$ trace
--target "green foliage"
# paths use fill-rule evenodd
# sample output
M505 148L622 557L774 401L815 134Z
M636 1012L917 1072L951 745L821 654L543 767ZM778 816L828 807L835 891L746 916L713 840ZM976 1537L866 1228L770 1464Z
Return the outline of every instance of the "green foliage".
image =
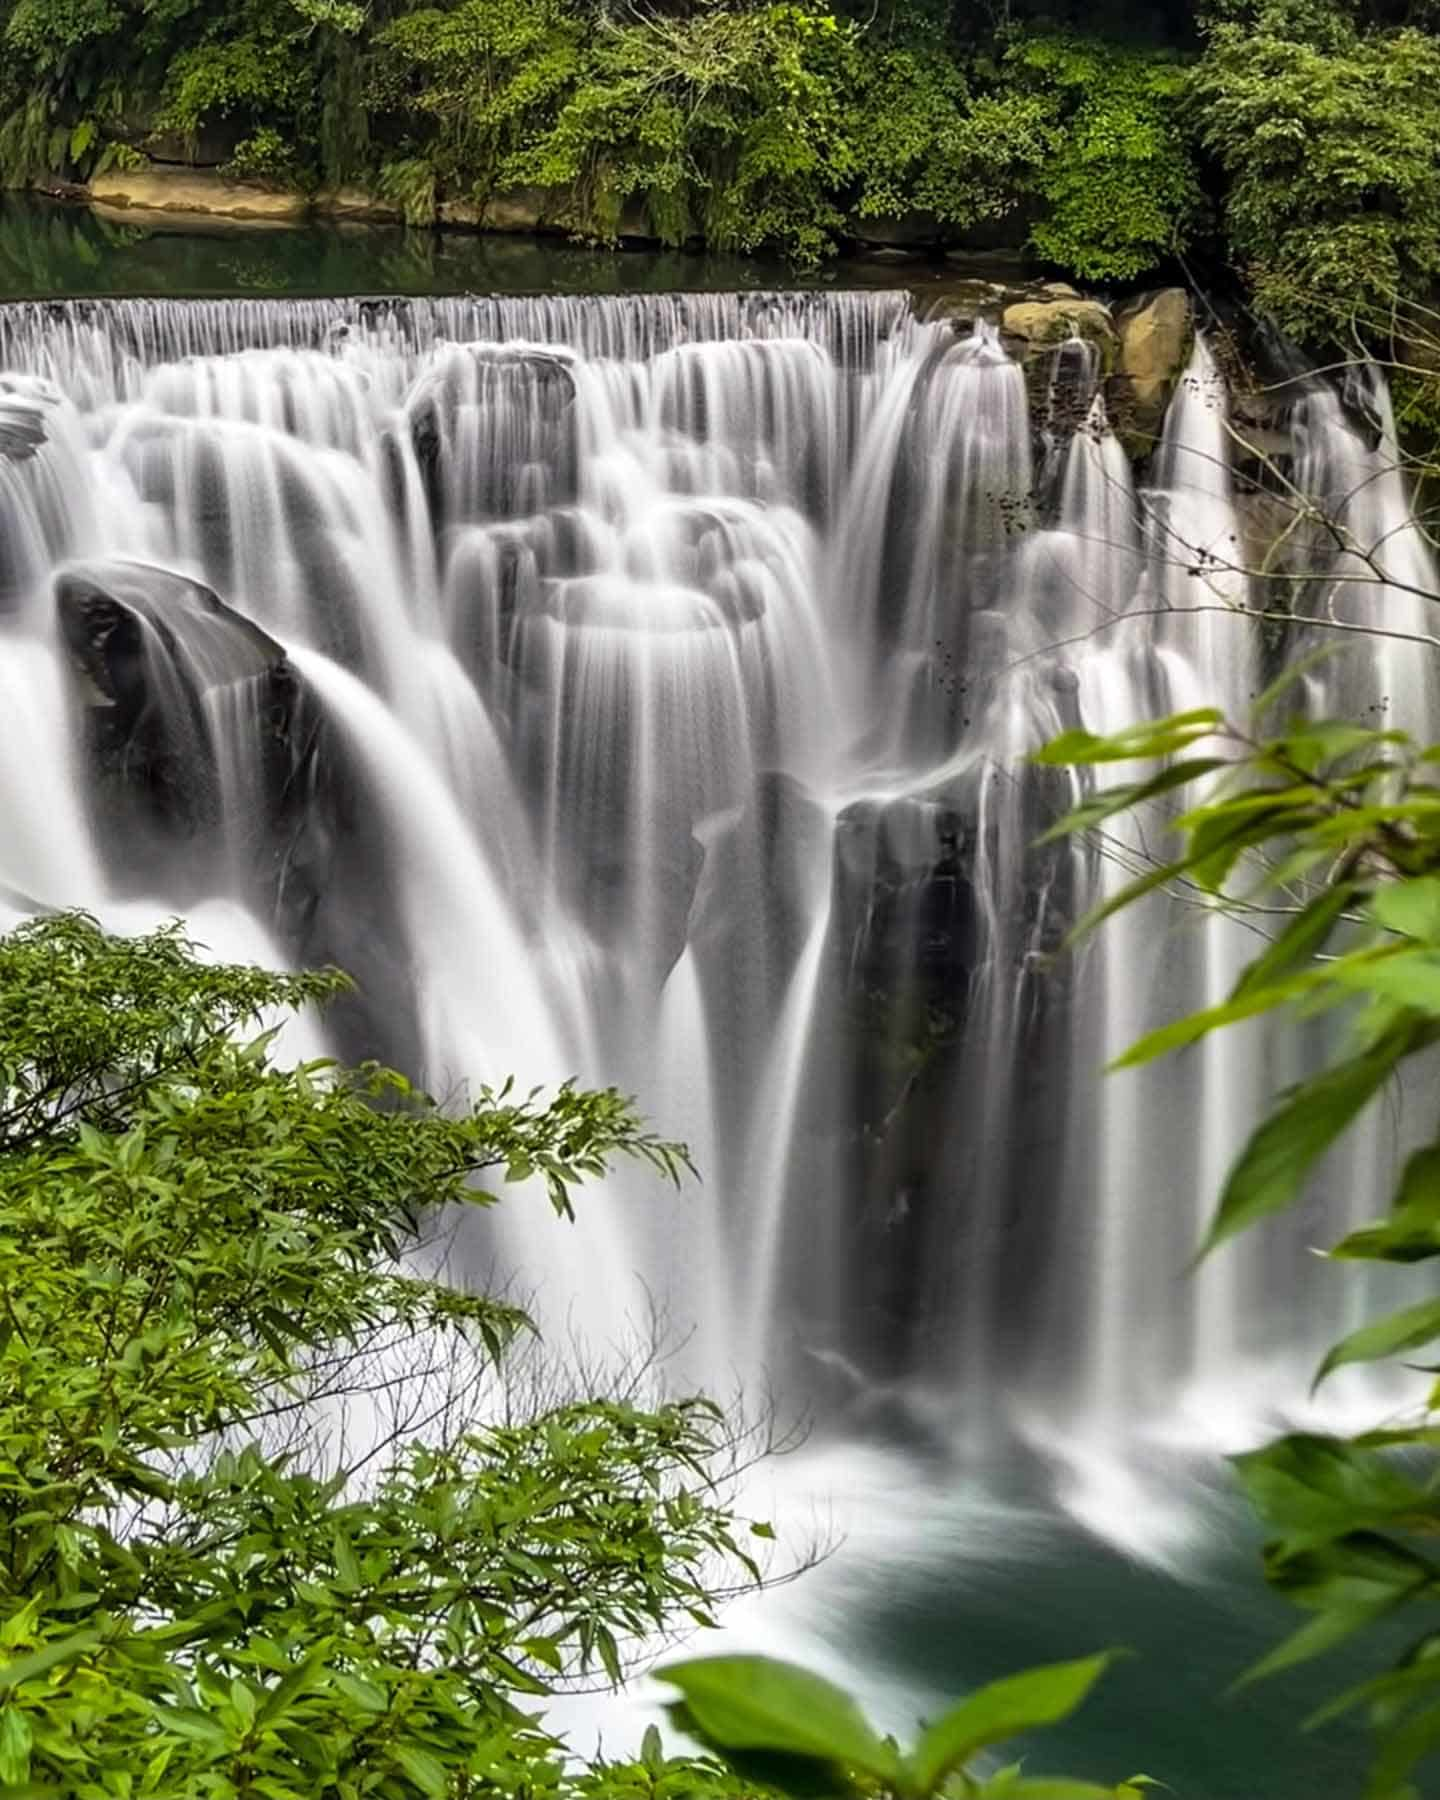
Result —
M958 61L931 46L884 47L858 57L853 108L858 215L863 219L901 214L913 207L958 230L1014 212L1030 182L1056 146L1053 112L1041 95L1006 87L981 88Z
M497 184L532 184L557 191L561 216L582 236L614 239L626 201L642 197L660 236L677 243L699 232L715 247L749 249L768 242L809 260L830 248L842 220L832 196L853 155L842 126L840 93L851 38L830 15L807 4L643 14L591 28L573 6L469 2L450 12L429 10L398 18L380 35L390 93L405 92L437 123L436 166L445 181L481 197Z
M1247 269L1261 305L1292 332L1325 337L1335 314L1426 292L1440 268L1440 39L1417 29L1363 33L1333 8L1317 7L1306 31L1294 36L1266 10L1254 27L1230 23L1218 26L1192 85L1196 129L1226 175L1225 228L1234 259Z
M453 194L482 200L502 177L511 159L522 156L538 136L553 125L556 111L579 75L583 37L581 18L558 0L465 0L451 8L426 7L400 14L378 33L371 96L378 108L417 114L417 141L392 163L386 182L397 199L396 183L403 183L408 211L419 220L420 167L428 167L432 218L437 184L443 182Z
M1080 36L1021 35L1006 60L1022 91L1040 96L1050 117L1048 152L1037 173L1033 189L1044 208L1030 235L1038 254L1087 279L1131 279L1186 245L1202 210L1202 197L1179 106L1187 84L1187 66L1175 55Z
M729 1428L707 1402L539 1398L520 1406L499 1364L529 1325L515 1305L428 1277L416 1261L440 1209L491 1203L474 1181L488 1169L536 1181L565 1215L574 1185L628 1154L675 1178L684 1153L644 1131L620 1095L563 1089L547 1103L484 1091L467 1111L443 1112L393 1071L275 1063L273 1015L324 1002L344 985L337 974L280 975L197 963L178 932L115 940L80 915L31 923L0 943L0 1778L6 1791L102 1795L428 1798L476 1791L630 1793L633 1770L570 1772L560 1746L518 1704L574 1678L618 1679L634 1643L679 1619L705 1617L722 1567L757 1578L716 1498L714 1457ZM643 1790L724 1791L728 1779L715 1764L660 1761Z
M274 127L264 125L237 144L226 166L226 173L236 179L257 181L282 182L294 178L296 174L293 149Z
M918 211L951 238L1014 214L1030 218L1035 252L1086 277L1127 279L1153 266L1189 237L1199 210L1189 150L1177 120L1183 69L1165 53L1041 24L950 34L939 11L913 0L888 16L848 17L817 0L738 0L616 10L584 0L454 0L363 9L349 0L236 0L208 9L192 0L0 0L0 29L11 63L0 75L0 179L27 183L49 173L85 173L130 140L134 119L186 134L226 117L242 126L232 174L302 186L360 178L379 184L415 224L432 222L442 201L482 202L499 187L543 188L546 216L588 239L614 240L628 220L674 245L699 238L719 249L779 249L802 264L832 253L864 221Z
M789 1663L758 1656L715 1657L668 1665L656 1672L683 1696L670 1710L678 1727L703 1742L744 1780L797 1796L893 1795L898 1800L924 1800L955 1788L976 1800L1137 1800L1153 1782L1140 1775L1114 1786L1023 1774L1017 1763L988 1778L973 1767L980 1754L1038 1729L1063 1722L1080 1706L1112 1658L1104 1655L1032 1669L977 1690L929 1725L907 1755L871 1727L853 1698L824 1678Z
M1440 746L1422 746L1404 732L1308 718L1291 710L1301 664L1263 694L1246 720L1199 710L1104 738L1071 731L1039 753L1042 763L1085 767L1130 760L1151 763L1202 746L1214 751L1088 798L1059 828L1075 831L1193 787L1192 805L1167 820L1178 850L1081 923L1081 932L1146 892L1189 884L1210 903L1238 913L1269 939L1224 1002L1153 1031L1118 1059L1126 1067L1190 1046L1211 1032L1267 1013L1299 1020L1327 1012L1338 1026L1327 1066L1279 1096L1229 1172L1206 1249L1299 1201L1313 1167L1389 1080L1440 1040ZM1432 1616L1440 1591L1433 1541L1440 1530L1439 1384L1416 1412L1360 1437L1289 1436L1237 1460L1241 1481L1271 1534L1264 1561L1271 1585L1315 1616L1250 1672L1250 1680L1318 1657L1383 1617L1420 1606L1426 1615L1421 1636L1393 1667L1324 1709L1317 1720L1364 1707L1376 1731L1377 1752L1366 1800L1403 1800L1417 1765L1440 1745L1440 1633ZM1409 1157L1386 1215L1348 1236L1330 1252L1338 1260L1414 1265L1440 1258L1440 1143L1439 1137ZM1440 1342L1440 1301L1426 1298L1352 1332L1323 1359L1316 1385L1342 1367L1409 1355Z

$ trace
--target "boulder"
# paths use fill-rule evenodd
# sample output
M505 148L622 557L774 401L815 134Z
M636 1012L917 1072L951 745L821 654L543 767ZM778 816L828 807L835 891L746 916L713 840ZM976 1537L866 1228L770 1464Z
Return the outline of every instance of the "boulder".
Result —
M101 207L158 212L173 212L256 220L291 221L303 218L310 209L306 196L293 192L273 191L225 179L217 173L195 169L154 167L137 170L113 169L92 179L89 192L93 201Z
M47 440L47 413L55 403L55 396L39 378L0 377L0 456L16 462L31 460Z
M574 225L573 209L565 190L531 186L493 191L481 201L459 196L442 201L438 208L438 222L444 228L507 235L551 234L569 231ZM619 239L655 243L658 238L642 196L631 195L623 202L615 233Z
M157 127L153 115L143 111L125 113L107 128L107 135L143 153L150 163L183 167L213 169L229 161L247 134L248 127L242 118L212 115L189 131Z
M1022 300L1004 308L1001 327L1009 349L1024 366L1033 422L1040 433L1051 440L1068 437L1086 422L1096 387L1113 369L1119 347L1110 310L1098 301L1054 296Z
M1112 420L1131 455L1146 455L1158 439L1174 387L1188 364L1195 330L1189 297L1183 289L1170 288L1148 298L1122 315L1118 322L1119 354L1107 395Z
M1117 350L1117 341L1113 319L1108 308L1098 301L1059 296L1017 302L1007 307L1002 318L1003 332L1016 342L1023 357L1044 352L1077 337L1099 347L1105 367L1112 367Z
M481 203L464 197L441 201L438 212L440 224L448 227L490 232L524 234L554 229L559 203L556 195L541 186L491 192Z
M143 136L140 147L152 163L192 168L217 168L231 159L246 133L239 121L231 119L210 119L192 133L172 131L153 131Z
M60 632L88 692L91 747L101 773L116 789L117 824L125 817L186 837L217 822L222 794L222 747L215 728L231 699L256 727L246 753L254 755L265 794L283 792L292 762L287 730L294 687L283 647L251 621L225 604L209 587L177 571L115 557L68 563L55 578L54 592ZM262 833L271 812L268 803L257 806L250 826Z
M273 673L285 660L284 648L255 623L226 605L213 590L188 576L156 565L113 558L69 563L55 579L55 599L63 636L78 665L109 704L136 714L143 706L181 694L194 701L209 691ZM156 679L157 662L166 664L166 678Z
M988 279L950 279L919 294L927 321L949 320L958 332L969 332L981 319L998 321L1004 309L1009 291L1003 284Z
M400 222L403 218L403 208L366 189L350 186L343 187L323 191L315 197L314 208L319 215L342 221L381 222Z

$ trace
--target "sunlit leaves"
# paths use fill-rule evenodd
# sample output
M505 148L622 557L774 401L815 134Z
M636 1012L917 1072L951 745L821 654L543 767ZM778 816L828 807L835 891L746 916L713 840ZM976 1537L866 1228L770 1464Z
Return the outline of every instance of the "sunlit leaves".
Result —
M1431 32L1416 30L1359 32L1347 8L1312 8L1327 27L1313 34L1295 28L1291 11L1258 9L1258 20L1219 24L1192 81L1192 103L1201 138L1225 173L1224 219L1232 252L1251 272L1267 312L1292 334L1326 333L1357 309L1387 310L1395 294L1422 293L1440 265L1440 181L1431 149L1437 126L1440 48Z
M684 1722L711 1745L726 1752L765 1751L854 1768L887 1783L895 1781L899 1764L894 1750L870 1728L853 1699L829 1681L796 1666L763 1656L713 1657L660 1667L657 1676L681 1690Z
M502 1791L555 1792L569 1779L557 1745L512 1704L572 1679L620 1679L635 1641L708 1608L719 1571L741 1583L758 1578L711 1483L725 1425L709 1402L572 1401L543 1391L520 1405L492 1372L529 1321L514 1303L429 1278L405 1258L440 1209L492 1203L474 1179L487 1170L528 1178L567 1216L574 1186L630 1154L673 1181L687 1166L683 1150L647 1133L619 1093L485 1091L445 1111L394 1071L274 1064L273 1015L337 992L338 976L284 976L199 964L177 931L117 940L79 916L28 925L0 947L0 1784L122 1795L377 1793L387 1800L435 1800L481 1779ZM378 1408L370 1448L348 1443L350 1423ZM727 1789L724 1771L696 1764L698 1791Z
M950 1771L967 1765L980 1751L1034 1729L1062 1722L1083 1702L1112 1659L1103 1655L1077 1661L1033 1669L994 1683L967 1697L927 1728L912 1755L911 1764L918 1787L926 1793L936 1787Z
M1440 874L1419 876L1379 888L1370 901L1370 913L1375 922L1386 929L1426 944L1440 944Z
M1294 1202L1313 1166L1375 1095L1403 1057L1415 1046L1415 1030L1403 1024L1368 1050L1285 1092L1272 1113L1251 1137L1228 1176L1205 1247L1211 1248Z
M983 1781L974 1771L975 1759L994 1746L1067 1719L1082 1703L1113 1658L1100 1656L1028 1670L981 1687L927 1726L908 1754L874 1732L852 1697L827 1680L793 1664L756 1656L717 1657L667 1665L656 1673L681 1691L684 1700L672 1709L678 1721L744 1776L798 1798L881 1792L897 1794L901 1800L927 1800L958 1779L966 1792L1009 1800L1129 1800L1151 1784L1142 1776L1116 1787L1028 1774L1016 1763Z
M1131 760L1147 760L1181 751L1214 734L1224 721L1218 709L1202 707L1100 737L1082 728L1071 729L1050 740L1032 759L1046 766L1073 766Z
M1216 727L1234 755L1183 814L1143 782L1092 797L1073 810L1060 829L1084 832L1147 805L1147 823L1174 839L1174 853L1104 901L1076 932L1162 888L1182 897L1187 882L1268 939L1224 1002L1162 1023L1117 1059L1121 1070L1191 1046L1217 1029L1274 1014L1296 1031L1318 1012L1330 1010L1327 1056L1314 1073L1280 1093L1229 1171L1206 1250L1295 1204L1317 1165L1397 1074L1440 1041L1440 793L1430 780L1437 749L1418 746L1403 733L1332 720L1295 721L1279 737L1257 735L1294 680L1283 677L1259 700L1248 724ZM1438 1383L1425 1408L1353 1440L1291 1435L1237 1460L1240 1480L1272 1534L1264 1560L1271 1586L1314 1616L1246 1673L1248 1681L1306 1664L1409 1605L1440 1599L1440 1572L1424 1548L1440 1532ZM1399 1800L1417 1763L1440 1745L1440 1658L1432 1650L1412 1655L1337 1706L1368 1699L1379 1743L1367 1800ZM1347 1234L1331 1253L1338 1263L1364 1259L1416 1265L1440 1255L1440 1140L1410 1153L1387 1216ZM1440 1300L1420 1298L1349 1333L1321 1362L1316 1384L1342 1368L1404 1357L1440 1341ZM1101 740L1069 732L1044 754L1059 763L1103 763L1170 743L1181 753L1189 727L1170 719ZM1168 792L1187 786L1183 760L1165 763L1159 775L1179 771Z

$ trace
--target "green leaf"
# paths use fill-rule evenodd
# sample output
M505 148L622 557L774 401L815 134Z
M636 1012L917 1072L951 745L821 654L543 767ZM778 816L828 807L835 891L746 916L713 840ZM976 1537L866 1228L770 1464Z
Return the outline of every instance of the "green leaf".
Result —
M1292 1434L1231 1460L1248 1498L1257 1513L1294 1548L1320 1545L1361 1528L1385 1527L1424 1508L1425 1492L1387 1461L1342 1439L1306 1434Z
M1311 990L1323 977L1311 974L1265 989L1256 989L1210 1008L1184 1016L1145 1035L1108 1065L1110 1072L1143 1065L1161 1056L1188 1047L1211 1032L1262 1014Z
M1187 859L1180 859L1157 867L1132 881L1091 908L1069 931L1065 940L1066 947L1072 946L1094 931L1105 920L1184 873L1189 865Z
M1047 830L1037 842L1044 844L1090 829L1116 815L1230 765L1224 759L1206 758L1175 763L1149 780L1102 790L1073 809Z
M1363 749L1370 749L1380 744L1402 744L1408 741L1405 733L1381 731L1340 720L1322 720L1296 728L1283 738L1265 746L1265 754L1281 756L1307 774Z
M1062 766L1154 758L1182 749L1215 731L1223 722L1223 714L1209 707L1174 715L1161 720L1139 724L1102 738L1080 728L1060 734L1032 756L1031 761L1041 765Z
M1308 1621L1259 1661L1246 1670L1233 1685L1237 1690L1327 1654L1358 1632L1375 1624L1410 1596L1399 1593L1366 1605L1330 1611Z
M100 1641L100 1631L87 1629L46 1644L36 1650L0 1666L0 1692L6 1692L49 1671L60 1664L76 1660L95 1647Z
M169 1706L157 1709L157 1717L163 1727L188 1739L201 1743L214 1754L227 1748L228 1740L225 1728L215 1716L198 1708Z
M1350 1334L1328 1352L1317 1373L1313 1386L1318 1387L1334 1369L1350 1364L1378 1361L1440 1339L1440 1298L1415 1304Z
M1246 968L1231 995L1232 1002L1268 988L1298 965L1309 961L1327 941L1334 927L1363 891L1357 881L1342 881L1329 888L1302 910L1260 956Z
M668 1665L654 1671L659 1678L677 1687L684 1697L686 1711L706 1740L722 1750L757 1750L807 1757L857 1768L883 1781L895 1780L899 1763L894 1749L874 1733L851 1696L823 1678L790 1663L762 1656L721 1656Z
M1327 1702L1305 1721L1304 1730L1309 1731L1319 1729L1357 1707L1382 1702L1392 1706L1440 1690L1440 1660L1434 1635L1430 1634L1410 1652L1400 1665L1349 1688Z
M444 1766L429 1752L414 1746L398 1745L395 1752L396 1758L415 1785L432 1800L443 1800L448 1791L449 1783Z
M0 1713L0 1787L12 1789L28 1781L33 1734L29 1717L13 1703L7 1703Z
M1370 1773L1364 1800L1394 1800L1400 1783L1421 1762L1440 1746L1440 1704L1422 1710L1381 1735L1379 1752Z
M385 1691L375 1683L350 1672L336 1671L329 1677L336 1688L365 1713L378 1714L385 1712L388 1703Z
M1212 893L1219 894L1245 849L1267 843L1287 831L1300 829L1309 822L1306 808L1292 805L1287 796L1276 796L1273 801L1213 809L1207 817L1200 818L1191 829L1187 865L1198 885Z
M907 1762L915 1790L926 1795L938 1787L948 1773L965 1766L979 1751L1030 1730L1057 1723L1070 1715L1082 1702L1113 1659L1113 1652L1080 1660L1035 1668L994 1682L967 1697L927 1728Z
M1330 970L1330 979L1346 987L1370 993L1425 1015L1440 1016L1440 951L1416 950L1390 955L1356 955L1335 963Z
M1220 1205L1202 1251L1202 1255L1264 1218L1293 1203L1313 1166L1377 1092L1412 1045L1415 1036L1409 1028L1392 1032L1360 1055L1286 1091L1276 1109L1253 1134L1227 1178Z
M1397 1209L1440 1219L1440 1143L1420 1148L1406 1162L1397 1199Z
M1432 1145L1418 1150L1407 1160L1392 1213L1386 1221L1351 1233L1329 1253L1335 1259L1387 1260L1404 1263L1426 1260L1440 1253L1440 1146Z
M1427 875L1390 882L1378 888L1370 900L1369 911L1376 923L1387 929L1428 944L1440 944L1440 875Z

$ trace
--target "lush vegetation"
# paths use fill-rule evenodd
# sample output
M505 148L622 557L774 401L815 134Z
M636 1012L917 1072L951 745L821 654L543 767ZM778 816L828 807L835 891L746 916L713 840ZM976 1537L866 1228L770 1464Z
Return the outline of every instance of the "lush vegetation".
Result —
M446 204L476 207L499 190L542 189L547 219L586 237L611 240L625 228L721 248L771 247L813 261L886 219L918 214L935 240L1024 243L1036 258L1086 279L1131 281L1182 255L1234 265L1290 324L1312 325L1317 293L1327 305L1422 289L1440 268L1440 12L1427 0L1203 0L1174 8L923 0L659 0L641 7L568 0L0 0L0 182L82 178L155 150L172 159L204 143L237 176L312 189L361 182L425 224Z
M1040 761L1086 768L1141 763L1140 779L1098 789L1058 830L1088 832L1141 810L1164 812L1174 850L1096 908L1077 936L1156 891L1182 892L1243 919L1263 945L1224 1003L1168 1023L1128 1049L1120 1069L1184 1050L1215 1030L1274 1014L1298 1034L1322 1014L1332 1026L1316 1040L1329 1051L1316 1073L1279 1096L1229 1172L1205 1250L1300 1202L1312 1171L1383 1089L1407 1068L1422 1082L1440 1030L1440 746L1419 743L1404 731L1305 716L1302 678L1326 647L1295 665L1240 719L1201 709L1101 739L1077 728L1047 746ZM1410 1624L1408 1644L1391 1665L1317 1709L1316 1722L1362 1709L1378 1740L1368 1800L1417 1800L1414 1771L1440 1747L1440 1561L1440 1388L1432 1381L1375 1429L1353 1437L1292 1433L1236 1460L1241 1482L1270 1535L1264 1568L1271 1585L1313 1616L1250 1673L1252 1679L1308 1662L1391 1616ZM1405 1163L1387 1213L1328 1250L1340 1263L1423 1266L1440 1256L1440 1138L1431 1119ZM1432 1294L1364 1325L1332 1348L1315 1373L1317 1387L1343 1366L1430 1355L1440 1338L1440 1300Z
M1141 1800L1161 1783L1141 1774L1113 1786L1031 1773L1029 1762L1010 1762L989 1775L981 1764L1022 1735L1065 1720L1080 1706L1111 1658L1101 1655L1008 1676L972 1693L927 1726L908 1752L875 1731L850 1695L804 1669L766 1657L712 1657L663 1667L656 1673L681 1691L671 1715L688 1736L700 1739L751 1793L775 1792L797 1800L927 1800L946 1794L957 1800Z
M286 976L200 963L177 932L117 940L80 915L24 925L0 949L0 1794L96 1800L439 1800L494 1794L578 1800L659 1800L757 1793L756 1777L708 1756L667 1757L653 1731L635 1762L577 1764L535 1710L567 1683L611 1683L676 1629L703 1626L726 1587L758 1581L767 1525L736 1520L729 1483L754 1442L712 1403L651 1392L644 1356L597 1397L525 1350L531 1326L514 1304L440 1278L438 1234L459 1209L488 1205L484 1171L533 1183L533 1203L570 1214L572 1187L623 1154L678 1177L684 1153L647 1133L617 1093L562 1090L545 1103L497 1092L443 1112L393 1071L276 1061L276 1014L321 1004L344 983L333 973ZM951 1776L990 1796L1051 1792L961 1774L979 1750L1071 1712L1103 1669L1104 1657L1014 1678L961 1703L903 1764L830 1689L804 1673L715 1660L674 1667L701 1740L783 1753L771 1774L793 1779L796 1752L824 1743L832 1788L925 1798Z

